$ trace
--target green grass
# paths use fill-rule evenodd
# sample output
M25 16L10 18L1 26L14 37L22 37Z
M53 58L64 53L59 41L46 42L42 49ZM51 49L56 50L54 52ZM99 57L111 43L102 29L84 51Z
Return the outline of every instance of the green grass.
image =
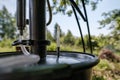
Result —
M0 47L0 52L10 52L15 51L15 47Z

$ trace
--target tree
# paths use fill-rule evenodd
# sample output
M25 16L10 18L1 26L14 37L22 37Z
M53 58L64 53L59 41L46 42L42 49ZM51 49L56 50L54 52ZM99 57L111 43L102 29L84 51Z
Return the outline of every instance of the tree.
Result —
M10 14L5 6L4 5L1 11L0 9L0 27L1 25L0 29L1 33L0 34L1 38L5 38L4 37L12 39L15 37L15 30L16 32L15 24L16 20L15 22L15 17L14 17Z
M72 12L72 10L68 10L68 6L70 6L70 0L52 0L52 5L54 6L52 6L54 13L63 12L61 13L66 14L70 15ZM97 4L101 1L103 0L84 0L86 5L89 5L90 4L92 8L92 10L95 10L97 6ZM81 0L74 0L78 6L81 6Z
M109 40L110 40L109 44L113 44L111 45L116 46L119 44L120 44L118 40L120 40L120 9L117 9L110 11L107 13L103 13L102 16L104 16L104 19L100 21L99 20L100 25L101 25L103 26L99 28L103 28L107 26L107 28L108 26L110 30L112 30L110 35L108 36L110 36Z
M74 45L75 43L75 39L70 30L69 29L65 37L64 38L64 43L67 44Z
M55 41L54 40L52 36L50 31L48 29L47 31L47 39L51 41Z
M103 28L107 25L109 25L109 29L118 30L120 30L120 10L118 9L114 9L116 10L113 10L107 13L103 13L102 16L105 18L103 20L99 21L100 25L101 25L103 26L99 28Z
M82 41L81 38L76 38L75 43L76 46L81 46L82 45Z

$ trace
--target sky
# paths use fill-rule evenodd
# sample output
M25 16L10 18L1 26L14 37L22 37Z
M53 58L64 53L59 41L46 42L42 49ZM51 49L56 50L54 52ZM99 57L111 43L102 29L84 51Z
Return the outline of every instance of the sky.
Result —
M115 9L120 9L120 0L104 0L97 5L97 9L94 11L92 11L90 6L86 6L88 18L90 29L90 31L91 35L95 35L97 36L101 34L102 34L106 35L110 33L110 30L109 32L108 28L99 29L97 28L101 26L99 25L98 21L103 19L104 18L100 15L104 12L107 12L112 10ZM51 32L53 35L54 31L54 26L57 22L59 24L61 29L62 29L63 32L67 33L68 30L70 30L74 36L78 36L78 37L80 36L79 31L74 15L73 15L70 17L69 17L66 15L64 15L60 13L56 14L58 15L53 15L52 23L48 26L47 27ZM9 11L10 13L14 14L16 11L16 0L0 0L0 10L4 4L5 5ZM83 34L86 35L84 34L88 34L87 31L87 27L85 23L81 18L80 21L80 22ZM49 18L49 16L46 17ZM27 13L28 15L28 10Z

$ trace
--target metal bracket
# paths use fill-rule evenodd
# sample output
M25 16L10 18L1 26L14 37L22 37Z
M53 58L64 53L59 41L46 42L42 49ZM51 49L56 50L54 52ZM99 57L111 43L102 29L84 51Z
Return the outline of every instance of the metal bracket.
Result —
M13 42L12 45L13 46L20 45L20 44L24 45L28 45L41 44L41 46L46 45L50 45L50 41L46 40L41 41L43 40L39 41L31 40L17 40Z

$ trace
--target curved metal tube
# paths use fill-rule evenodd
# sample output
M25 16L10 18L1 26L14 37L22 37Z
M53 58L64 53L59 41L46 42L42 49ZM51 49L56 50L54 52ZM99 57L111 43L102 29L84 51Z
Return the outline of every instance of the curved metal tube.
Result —
M47 3L49 11L49 20L46 25L48 26L51 22L52 20L52 13L51 6L49 0L47 0Z
M83 7L86 19L86 21L88 32L89 44L90 48L90 52L93 53L92 46L91 37L89 25L87 13L85 5L84 0L81 0L82 2Z
M70 0L71 4L73 5L80 15L85 22L86 20L86 19L79 8L73 0Z
M83 52L86 52L85 47L85 43L83 37L82 30L78 19L77 14L74 7L71 5L76 19L80 33L82 41L83 48Z

